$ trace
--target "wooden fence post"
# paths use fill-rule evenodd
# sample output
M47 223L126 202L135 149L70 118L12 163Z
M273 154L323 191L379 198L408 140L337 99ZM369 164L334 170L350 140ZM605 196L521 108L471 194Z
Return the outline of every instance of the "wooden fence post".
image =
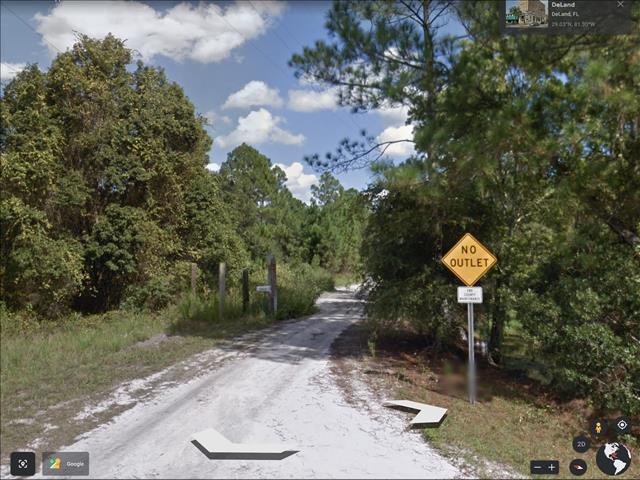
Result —
M274 256L271 253L268 258L268 282L271 288L269 293L270 309L275 317L277 313L277 292L276 269L276 261Z
M196 265L195 263L191 263L191 290L193 295L195 296L196 292Z
M248 269L244 269L242 273L242 308L243 314L246 314L248 311L250 299L249 294L249 273Z
M224 318L224 309L226 289L226 265L224 262L220 262L219 267L219 321L222 321Z

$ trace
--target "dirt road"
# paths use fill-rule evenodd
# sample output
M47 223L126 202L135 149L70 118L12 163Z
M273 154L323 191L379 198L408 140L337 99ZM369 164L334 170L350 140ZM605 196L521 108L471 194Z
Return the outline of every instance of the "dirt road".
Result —
M211 350L207 355L222 359L217 363L193 361L189 368L206 368L205 372L187 382L166 388L118 416L112 421L94 430L63 451L90 451L91 477L162 478L280 478L459 477L463 474L424 443L419 433L407 431L408 415L383 408L364 385L355 380L351 386L356 402L346 399L330 370L329 348L334 339L347 327L361 317L362 305L351 291L341 290L325 294L318 301L320 312L303 320L282 323L243 342ZM296 447L299 452L282 460L210 460L190 442L193 434L212 427L234 442L285 443Z

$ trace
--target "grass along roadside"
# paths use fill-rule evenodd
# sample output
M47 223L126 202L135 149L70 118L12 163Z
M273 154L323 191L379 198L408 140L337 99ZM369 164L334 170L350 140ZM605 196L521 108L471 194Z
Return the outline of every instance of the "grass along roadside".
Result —
M277 320L262 312L263 297L255 295L248 315L242 315L240 296L232 293L227 297L224 321L218 318L218 306L215 298L205 300L187 295L177 304L158 312L114 311L99 315L81 316L76 314L62 320L23 324L20 316L11 316L1 310L2 335L0 339L0 424L1 456L4 463L11 451L25 447L36 439L43 439L42 447L55 448L71 442L77 435L118 413L117 408L81 422L75 417L86 403L96 403L121 383L153 374L214 346L222 340L267 326L280 319L304 316L315 311L314 301L321 291L330 288L329 284L306 279L304 288L293 288L288 284L302 281L300 276L284 274L279 292L280 307Z
M360 274L348 272L340 272L342 273L337 273L333 275L333 280L336 286L342 286L346 287L354 284L358 284L362 282L362 277Z
M64 432L50 431L69 423L86 402L106 394L119 383L152 374L201 351L215 346L219 340L270 324L267 318L248 318L215 324L190 323L191 334L165 334L172 331L179 314L175 306L157 314L135 314L128 312L116 312L84 319L74 325L51 326L51 332L39 332L22 337L2 338L1 353L1 440L3 461L12 450L26 446L30 441L43 436L48 437L47 448L69 440L68 429ZM146 346L139 343L154 338L162 338L161 342L150 342ZM55 406L59 406L49 418L48 411Z
M603 441L593 442L591 448L585 455L572 450L572 439L579 434L588 434L588 427L595 414L584 401L559 402L553 399L537 381L486 365L478 366L479 400L475 405L469 405L466 394L465 360L451 354L434 355L420 340L410 336L404 338L378 339L374 350L367 346L367 330L361 324L349 343L352 349L350 356L358 359L359 369L384 398L402 398L448 408L448 415L439 428L427 428L423 433L428 442L454 461L463 458L464 464L475 470L472 474L485 478L504 478L505 473L499 471L499 466L504 465L518 477L528 477L530 459L556 459L560 461L562 478L572 477L567 465L575 458L583 458L588 464L587 478L607 478L598 469L595 462L596 451ZM640 426L637 418L631 420L634 425L633 435L627 435L616 439L630 448L633 462L623 478L640 478L640 466L637 462ZM606 416L616 418L617 411ZM610 435L606 441L612 441L614 437Z

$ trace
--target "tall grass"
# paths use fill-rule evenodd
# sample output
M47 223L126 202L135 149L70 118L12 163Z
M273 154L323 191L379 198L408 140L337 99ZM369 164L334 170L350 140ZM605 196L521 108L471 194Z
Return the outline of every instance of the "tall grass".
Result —
M211 293L208 297L185 294L180 301L157 312L132 309L114 311L96 315L83 315L76 313L54 321L40 319L34 311L9 312L0 301L0 442L3 454L23 446L27 441L45 434L41 422L15 424L14 420L34 418L54 405L69 404L68 410L55 409L59 423L72 422L80 401L88 395L102 394L123 381L144 376L176 363L192 354L212 347L217 339L227 338L267 325L275 320L305 315L314 312L314 301L321 292L332 287L331 278L326 272L302 266L292 267L278 265L279 305L277 319L267 312L266 294L256 292L256 285L265 283L266 271L256 271L251 277L250 305L247 314L242 312L241 289L231 281L226 300L223 320L219 316L217 295ZM159 343L147 345L139 343L154 336L159 337Z
M268 294L256 291L257 286L265 283L266 272L258 270L253 272L250 278L250 301L247 312L243 312L241 291L239 286L233 286L228 290L225 300L223 318L220 318L219 299L217 294L213 291L207 298L189 293L184 296L177 306L180 316L177 324L173 326L178 331L192 322L203 323L215 323L235 321L243 318L247 319L267 321L274 318L268 307ZM302 264L297 266L283 265L278 267L277 276L277 288L278 296L276 320L288 319L310 314L315 311L315 301L322 291L330 290L334 287L331 275L326 271L317 267Z
M160 316L153 314L138 314L130 312L119 312L83 317L75 316L56 322L30 323L27 331L24 325L24 317L12 316L2 311L2 332L0 364L3 410L9 406L4 403L9 399L34 402L39 405L44 402L60 400L69 395L73 396L88 393L96 386L108 383L111 377L110 372L104 368L126 348L163 331L167 322ZM67 394L60 395L65 389Z

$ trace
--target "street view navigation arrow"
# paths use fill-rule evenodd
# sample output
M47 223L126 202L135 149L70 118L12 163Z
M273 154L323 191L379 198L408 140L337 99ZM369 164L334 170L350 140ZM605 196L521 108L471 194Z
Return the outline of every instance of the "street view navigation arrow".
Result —
M443 264L456 275L466 286L471 287L497 263L496 257L476 239L471 234L466 233L449 251L442 259Z
M417 415L411 420L410 424L413 426L439 424L447 413L447 409L426 404L407 400L392 400L390 401L386 401L383 405L387 407L413 411L418 411Z
M262 460L280 460L299 452L287 445L275 444L258 443L244 444L234 443L230 441L215 429L211 428L194 434L192 442L198 449L210 459Z

